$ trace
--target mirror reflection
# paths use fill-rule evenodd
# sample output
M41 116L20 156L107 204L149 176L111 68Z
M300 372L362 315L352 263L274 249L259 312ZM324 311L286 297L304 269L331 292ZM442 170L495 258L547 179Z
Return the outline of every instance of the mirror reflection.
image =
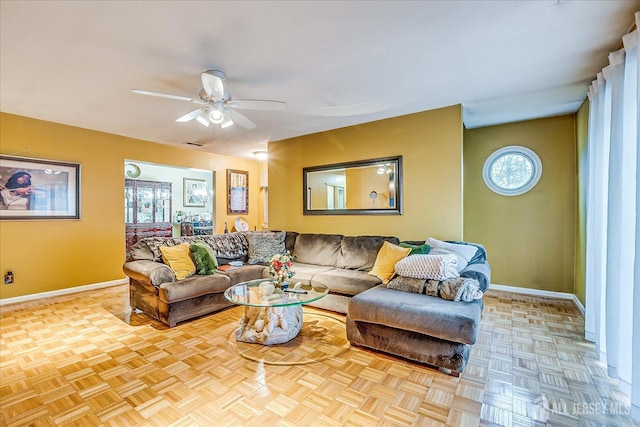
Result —
M328 165L303 168L304 198L304 214L401 214L400 186L401 180L401 156Z

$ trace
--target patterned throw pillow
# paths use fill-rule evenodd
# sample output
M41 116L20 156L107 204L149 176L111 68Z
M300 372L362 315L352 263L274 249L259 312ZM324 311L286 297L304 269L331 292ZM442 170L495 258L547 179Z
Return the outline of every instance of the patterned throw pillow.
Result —
M442 280L460 277L457 268L457 258L454 254L436 255L427 254L429 255L412 255L407 257L395 264L395 273L402 276L419 279L425 279Z
M272 257L277 254L285 254L285 245L284 241L286 234L283 230L279 232L250 232L245 234L248 242L248 264L266 263L269 262Z

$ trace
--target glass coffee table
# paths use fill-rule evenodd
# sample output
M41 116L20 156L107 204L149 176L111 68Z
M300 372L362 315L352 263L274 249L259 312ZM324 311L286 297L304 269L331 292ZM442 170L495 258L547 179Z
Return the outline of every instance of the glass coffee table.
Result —
M269 279L260 279L239 283L229 288L223 294L230 301L236 304L245 306L245 313L239 321L236 331L236 340L238 341L268 345L285 343L296 337L302 328L303 320L302 305L318 300L328 294L327 286L320 284L306 285L292 284L284 291L275 287Z

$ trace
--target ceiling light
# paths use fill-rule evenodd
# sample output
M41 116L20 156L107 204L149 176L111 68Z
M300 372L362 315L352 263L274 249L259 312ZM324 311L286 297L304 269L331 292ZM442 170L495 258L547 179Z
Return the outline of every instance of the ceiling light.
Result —
M213 123L217 124L221 124L224 120L224 114L220 111L219 110L214 108L209 113L209 120Z
M267 159L268 155L269 154L265 151L256 151L252 153L254 154L254 156L259 160L263 160Z

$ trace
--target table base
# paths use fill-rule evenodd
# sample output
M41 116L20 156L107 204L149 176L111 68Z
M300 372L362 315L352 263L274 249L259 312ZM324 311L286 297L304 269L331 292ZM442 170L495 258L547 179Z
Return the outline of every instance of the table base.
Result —
M280 344L290 341L298 335L302 327L303 321L303 313L301 304L292 306L276 307L262 307L246 306L244 315L239 321L236 331L236 340L242 342L257 343L265 345Z

